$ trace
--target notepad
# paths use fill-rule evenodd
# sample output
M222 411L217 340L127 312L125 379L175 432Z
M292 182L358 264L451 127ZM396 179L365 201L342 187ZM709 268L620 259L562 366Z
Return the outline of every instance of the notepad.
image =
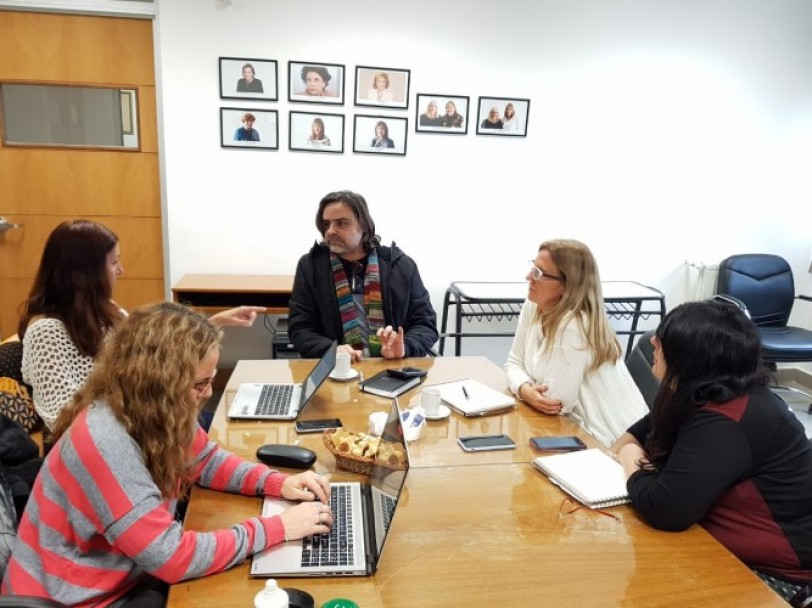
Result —
M421 383L423 377L418 377L400 378L389 375L385 369L360 384L360 390L366 392L389 398L395 398Z
M621 464L599 449L590 449L581 451L538 457L533 461L533 465L547 475L551 481L584 505L593 508L601 508L623 504L630 502L627 491L625 475Z
M481 416L498 413L514 407L516 403L513 397L497 390L476 380L468 378L448 383L432 385L441 390L441 399L452 408L465 416Z

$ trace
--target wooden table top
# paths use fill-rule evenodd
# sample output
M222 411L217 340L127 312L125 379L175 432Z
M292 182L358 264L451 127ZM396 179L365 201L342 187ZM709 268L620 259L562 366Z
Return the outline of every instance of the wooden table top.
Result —
M412 465L376 575L367 577L280 579L280 586L305 590L315 597L317 607L332 597L349 597L363 607L463 606L496 601L508 606L661 606L665 605L782 606L784 602L698 525L683 533L658 532L644 523L629 506L614 508L625 520L612 531L567 530L557 518L564 494L528 463L536 455L527 443L530 436L577 434L591 445L596 443L566 418L542 416L521 403L512 413L468 420L453 412L448 420L431 422L423 438L410 444ZM301 380L315 361L241 361L230 380L209 435L235 452L252 459L258 445L269 442L291 443L298 440L318 453L317 470L334 470L335 463L316 435L296 435L290 423L227 422L224 413L240 381ZM205 607L250 606L254 595L262 588L262 580L250 577L248 562L226 572L172 586L168 607ZM370 411L388 410L391 401L358 392L356 382L341 384L328 379L318 392L308 417L339 416L350 430L365 430ZM186 521L188 529L214 530L259 514L261 498L236 496L194 487ZM507 385L502 370L482 357L411 359L404 364L429 368L428 384L472 377L501 390ZM518 443L516 451L465 453L455 444L458 435L506 432ZM367 377L387 365L380 360L360 364ZM403 408L419 399L419 387L401 397ZM334 480L359 479L358 475L337 471Z

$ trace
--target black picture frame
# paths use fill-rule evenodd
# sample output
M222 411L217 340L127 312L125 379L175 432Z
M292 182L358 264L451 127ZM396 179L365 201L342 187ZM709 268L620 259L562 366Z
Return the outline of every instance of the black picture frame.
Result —
M415 112L415 133L432 133L448 135L466 135L468 131L470 100L469 96L458 96L443 94L434 94L418 93L416 97ZM434 104L436 111L436 116L430 116L430 104ZM454 108L448 108L450 103Z
M344 152L344 134L345 116L341 114L291 111L289 115L289 137L288 146L291 151L297 151L321 153L336 153L340 154ZM314 126L316 121L320 121L324 138L317 140L313 137L315 131Z
M408 109L409 103L410 70L406 69L376 67L372 66L356 66L355 75L355 106L362 106L378 107L390 109ZM385 84L379 95L376 91L379 84Z
M530 99L503 97L487 97L481 96L478 100L478 110L476 128L476 135L483 135L513 137L526 137L529 115ZM513 116L509 127L505 120L509 106L513 106ZM489 117L493 110L500 121L495 123Z
M345 65L320 62L288 61L288 101L297 102L333 105L344 105L345 74ZM320 81L323 86L314 85L311 90L320 90L320 93L310 93L311 88L307 85L307 79L311 73L315 75L315 80Z
M355 114L354 119L353 144L353 152L385 156L389 155L402 156L406 155L408 132L408 118L402 117L375 115L367 115ZM382 146L376 145L377 127L381 122L386 129L386 139L390 142L391 146L384 145Z
M268 59L225 57L219 57L219 75L220 97L224 99L247 99L269 101L278 101L278 65L276 60ZM255 77L251 82L247 84L244 72L249 66Z
M278 150L279 146L278 142L279 138L278 111L274 110L247 108L220 107L220 130L221 146L225 148L259 149L268 150ZM244 119L246 115L252 115L255 119L252 123L251 131L255 132L259 138L258 140L248 140L238 138L246 134L237 131L246 128L246 123Z

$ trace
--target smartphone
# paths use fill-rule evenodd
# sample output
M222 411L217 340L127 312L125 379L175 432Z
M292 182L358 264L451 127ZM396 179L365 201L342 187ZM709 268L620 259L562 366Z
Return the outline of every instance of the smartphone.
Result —
M300 434L313 433L321 432L326 429L335 429L343 426L341 420L337 418L333 418L332 419L296 420L295 427L296 432Z
M394 377L403 379L407 379L415 377L422 377L427 375L427 371L418 368L410 367L406 367L399 369L386 369L387 375Z
M463 450L469 452L482 451L515 449L516 446L512 439L506 434L498 435L468 436L458 438L458 443Z
M584 450L587 446L578 437L572 436L561 436L557 437L534 437L530 439L531 446L540 451L558 451L562 452L571 451Z

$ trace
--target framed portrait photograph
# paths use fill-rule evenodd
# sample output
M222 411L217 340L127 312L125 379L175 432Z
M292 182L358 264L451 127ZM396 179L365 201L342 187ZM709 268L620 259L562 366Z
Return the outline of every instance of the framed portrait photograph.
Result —
M530 99L491 97L479 97L477 125L477 135L490 135L523 137L527 136L527 129Z
M355 105L408 109L410 70L361 66L357 66L355 77Z
M408 123L408 118L402 118L387 116L354 115L354 126L353 151L359 153L384 154L406 156L406 151Z
M278 150L278 112L274 110L267 110L236 108L220 108L221 147L250 148L274 150Z
M299 112L291 111L289 115L289 149L297 151L336 153L344 153L344 115L321 113Z
M221 57L219 61L220 96L224 99L253 99L273 101L278 101L278 73L276 60Z
M468 129L469 96L454 96L435 94L420 94L416 95L416 111L415 128L416 132L465 135Z
M298 62L290 61L288 65L289 101L316 103L338 105L343 105L344 101L345 67L341 65L316 62Z

